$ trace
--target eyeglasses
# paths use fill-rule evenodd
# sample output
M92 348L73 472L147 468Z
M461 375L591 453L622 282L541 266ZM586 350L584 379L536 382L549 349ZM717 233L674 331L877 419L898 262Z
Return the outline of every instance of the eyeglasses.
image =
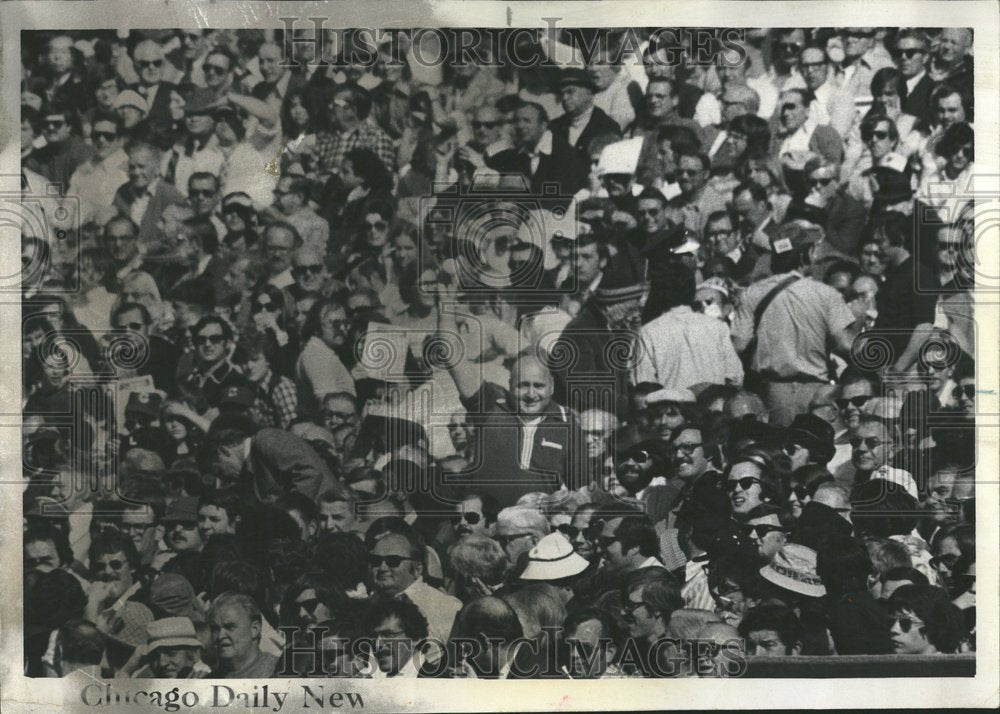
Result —
M190 197L194 198L203 197L211 197L215 195L217 191L210 189L189 189L188 193Z
M572 541L577 538L581 531L578 527L573 526L569 524L561 524L556 527L557 531L567 536L568 539Z
M373 554L368 557L370 567L377 569L384 563L390 568L397 568L405 561L417 559L408 556L392 555L381 556Z
M117 134L113 132L92 131L91 135L95 142L99 140L109 141L113 141L117 139Z
M121 528L125 533L132 534L144 534L154 524L123 524Z
M470 122L473 129L480 129L482 128L491 129L495 128L498 124L497 122L483 121L474 121Z
M971 159L973 155L974 149L972 145L967 144L960 147L956 147L952 152L953 155L960 153L967 159Z
M354 413L350 412L327 410L322 410L321 415L325 420L345 422L354 417Z
M501 546L505 548L512 542L523 537L533 535L530 533L517 533L519 534L498 535L493 537Z
M911 628L915 625L920 626L926 624L922 621L908 617L892 617L890 620L891 623L890 628L895 625L898 624L902 633L906 634L910 632Z
M743 531L748 535L755 533L758 538L762 539L770 533L775 532L790 533L789 529L783 527L770 524L758 524L756 525L746 526Z
M457 524L464 520L467 523L471 525L477 525L480 521L482 517L480 513L472 511L466 511L452 517L453 524Z
M839 398L835 400L838 408L842 410L846 409L849 404L857 408L861 408L874 397L867 395L862 395L849 398Z
M317 275L322 272L323 266L320 264L313 264L311 265L302 265L293 267L291 272L295 275Z
M225 341L225 337L220 334L214 334L212 335L198 335L193 338L193 342L196 346L219 345Z
M203 69L205 73L210 73L225 74L229 72L229 67L222 67L218 65L210 64L203 65Z
M161 59L156 59L154 60L136 60L134 63L138 68L143 69L154 67L160 67L164 61Z
M795 111L801 108L800 106L794 103L786 103L781 106L781 111Z
M693 442L689 442L687 443L677 443L673 445L674 452L680 451L684 453L685 455L690 456L699 448L704 445L700 442L697 443Z
M387 225L386 221L377 221L373 222L366 222L366 230L370 231L374 229L374 230L383 231L386 229Z
M23 561L25 569L31 569L42 565L49 566L54 566L55 564L52 557L46 556L47 557L33 558L25 557Z
M849 442L852 448L857 449L864 443L864 444L868 450L874 450L888 443L876 437L850 437Z
M924 49L918 48L907 48L903 49L897 49L896 54L906 59L912 59L918 55L922 55L926 53Z
M808 179L807 184L811 187L826 187L834 180L831 176L827 178Z
M888 131L876 130L872 131L866 141L870 142L874 140L884 140L888 139L890 135Z
M755 484L763 484L760 479L753 477L743 477L743 478L727 481L725 487L727 491L734 492L738 486L740 490L747 491Z
M347 320L325 320L321 323L323 327L336 331L342 331L347 324Z
M269 301L267 302L257 302L253 304L251 308L251 312L255 314L264 311L272 311L275 309L274 304Z
M960 400L963 398L974 401L976 392L975 385L966 384L957 386L952 391L952 397L956 400Z

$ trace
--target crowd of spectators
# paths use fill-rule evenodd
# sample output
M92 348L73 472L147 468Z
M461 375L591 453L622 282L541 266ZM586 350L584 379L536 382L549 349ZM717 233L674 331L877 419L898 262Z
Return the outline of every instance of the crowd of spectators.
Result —
M557 39L521 33L517 52L424 66L408 32L387 35L367 65L346 47L298 32L199 30L33 32L22 34L21 156L23 191L39 208L23 230L24 671L29 675L255 679L273 676L594 678L733 675L746 656L947 655L975 651L975 460L974 205L964 198L974 167L972 31L965 28L748 29L740 46L719 43L715 63L694 62L682 34L630 30L642 43L623 53L622 31L561 31Z

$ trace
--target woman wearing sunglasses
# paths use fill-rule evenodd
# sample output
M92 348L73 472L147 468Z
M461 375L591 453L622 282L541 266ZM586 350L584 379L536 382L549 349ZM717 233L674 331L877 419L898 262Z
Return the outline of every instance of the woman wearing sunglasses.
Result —
M271 285L265 285L252 293L250 303L250 311L254 326L260 332L266 335L268 340L272 342L273 352L277 357L273 366L280 372L285 373L285 365L290 363L285 360L286 355L290 361L299 351L290 352L291 337L287 329L285 296L281 290Z
M752 511L765 503L782 503L779 484L774 477L770 459L760 453L751 453L736 458L726 469L724 487L729 495L733 517L738 521L745 522L749 519Z

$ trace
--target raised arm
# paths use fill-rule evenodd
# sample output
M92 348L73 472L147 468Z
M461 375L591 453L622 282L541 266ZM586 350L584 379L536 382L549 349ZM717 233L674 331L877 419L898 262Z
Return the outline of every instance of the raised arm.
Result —
M448 342L454 354L464 354L464 344L457 323L454 312L446 305L454 295L454 291L444 286L439 285L437 295L438 339ZM451 361L449 365L449 372L463 400L471 399L479 390L481 386L479 370L464 358Z

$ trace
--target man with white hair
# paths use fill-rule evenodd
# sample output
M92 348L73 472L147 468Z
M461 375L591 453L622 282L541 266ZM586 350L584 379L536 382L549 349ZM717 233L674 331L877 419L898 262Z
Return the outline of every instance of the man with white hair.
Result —
M163 79L167 61L163 48L158 42L152 39L144 39L137 43L130 54L136 72L139 78L139 83L128 88L138 92L145 100L148 108L146 123L151 131L162 132L169 130L174 121L171 114L171 91L175 85Z
M501 510L497 517L493 537L504 549L516 572L522 571L525 564L518 561L549 533L550 527L547 519L538 509L525 506L513 506Z

